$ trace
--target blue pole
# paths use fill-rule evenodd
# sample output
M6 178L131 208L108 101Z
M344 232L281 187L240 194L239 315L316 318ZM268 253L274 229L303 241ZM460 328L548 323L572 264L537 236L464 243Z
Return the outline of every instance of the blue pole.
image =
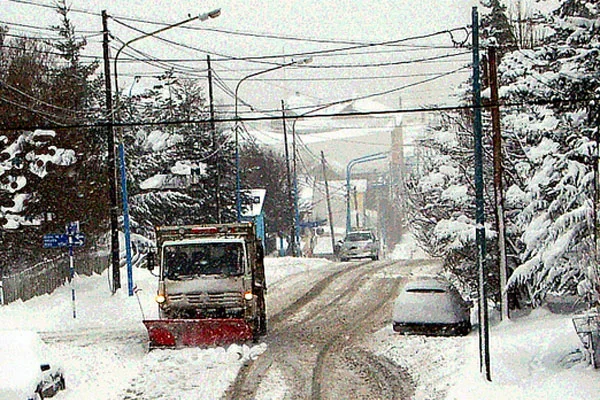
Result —
M388 152L383 152L364 156L351 160L348 164L346 170L346 233L351 232L351 219L350 196L350 191L351 171L352 167L356 164L379 160L387 157Z
M239 142L239 132L238 134L239 126L238 127L239 121L236 121L235 132L235 153L236 175L236 201L237 223L241 222L242 207L241 206L241 188L240 165Z
M475 189L476 199L476 241L478 248L478 256L479 316L480 370L487 381L491 381L490 370L489 337L486 288L485 286L486 280L485 257L486 247L485 239L483 163L482 126L481 106L482 102L481 98L479 54L479 43L478 16L477 7L473 7L472 12L473 60L473 83L474 117L473 125L474 133Z
M126 251L127 272L128 280L128 292L129 296L133 296L133 286L131 246L130 233L130 226L128 206L127 185L124 148L123 143L119 143L119 152L121 168L121 182L123 203L124 223L124 228Z
M72 301L72 313L74 320L76 317L76 307L75 298L74 275L74 265L73 256L74 258L73 249L73 235L69 233L68 237L69 243L69 254L70 276L71 295Z

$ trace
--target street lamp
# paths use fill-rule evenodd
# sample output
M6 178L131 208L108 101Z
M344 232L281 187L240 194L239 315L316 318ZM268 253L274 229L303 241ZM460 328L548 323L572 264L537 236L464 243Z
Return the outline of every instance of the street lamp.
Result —
M129 218L125 161L123 139L119 144L119 153L121 169L121 184L123 204L124 229L126 249L126 255L128 278L128 292L131 297L133 294L133 285L130 235L129 224ZM119 96L118 73L117 67L119 56L124 48L141 39L152 36L172 28L180 26L197 19L201 21L205 21L209 19L218 17L221 12L220 8L212 11L189 18L174 24L169 25L152 32L139 36L124 43L118 50L114 59L114 75L116 99L117 106L111 116L114 126L115 117L119 111ZM115 159L114 137L112 141L113 145L109 150L113 164ZM113 268L117 268L118 263L113 263ZM115 288L121 287L120 284L115 284ZM111 176L111 179L116 179L116 176ZM114 205L115 210L117 205ZM114 185L116 189L116 182ZM118 238L116 243L118 244Z
M239 140L239 126L238 103L238 93L241 83L251 78L270 72L290 66L306 64L312 62L312 57L278 65L274 67L256 72L248 75L239 80L236 86L234 95L235 101L235 133L236 177L236 201L237 221L241 223L241 193L240 170Z
M119 56L122 50L126 47L137 41L147 37L156 35L165 31L185 24L195 20L205 21L211 19L218 17L221 13L221 9L216 9L209 12L197 15L176 23L169 25L163 27L157 30L140 36L128 41L121 46L117 52L114 59L114 69L115 91L118 97L119 90L118 85L118 79L117 64Z
M350 207L351 173L353 166L357 164L362 163L384 159L388 157L388 152L381 152L356 158L351 160L347 165L346 170L346 204L347 208L346 215L346 235L351 231L351 214Z

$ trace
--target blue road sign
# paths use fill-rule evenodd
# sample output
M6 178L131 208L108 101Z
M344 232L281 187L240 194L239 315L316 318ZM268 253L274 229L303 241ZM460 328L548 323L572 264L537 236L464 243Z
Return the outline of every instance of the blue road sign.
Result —
M73 247L79 247L84 245L85 241L85 235L79 232L73 235L63 234L47 234L43 236L43 247L46 248ZM69 236L73 237L71 243L69 243Z
M68 226L67 224L66 231L66 233L70 235L74 235L78 233L79 233L79 221L74 221L76 222L70 222Z
M72 241L71 245L79 247L79 246L83 246L85 242L85 236L83 233L79 232L73 235L72 236Z
M53 248L64 247L68 246L69 238L68 234L47 234L43 236L43 248Z

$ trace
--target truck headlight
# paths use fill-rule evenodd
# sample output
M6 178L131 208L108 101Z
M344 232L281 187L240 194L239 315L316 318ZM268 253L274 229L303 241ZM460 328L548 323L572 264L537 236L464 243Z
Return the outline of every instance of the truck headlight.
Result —
M253 300L253 296L254 297L252 292L250 291L244 293L244 299L248 301L249 301Z
M165 303L166 299L165 295L159 294L155 297L155 301L159 304L161 304Z

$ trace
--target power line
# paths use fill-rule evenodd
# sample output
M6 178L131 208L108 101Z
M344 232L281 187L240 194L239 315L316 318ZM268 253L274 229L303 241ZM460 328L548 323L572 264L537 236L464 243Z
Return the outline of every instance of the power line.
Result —
M28 0L8 0L15 3L19 3L28 5L42 8L46 8L56 10L56 4L48 4L42 3L38 1ZM89 10L82 9L69 7L69 12L76 13L91 15L98 17L100 17L101 13L94 12Z
M336 113L316 114L303 115L302 119L345 117L351 117L400 114L431 112L465 111L478 108L483 109L491 108L491 105L482 105L478 107L472 104L459 105L435 107L427 107L373 111L360 111ZM600 97L587 97L578 99L544 99L533 101L509 102L500 102L499 107L518 107L552 105L557 106L563 104L574 104L594 102L600 101ZM0 131L47 129L92 128L109 126L111 124L107 122L98 122L94 123L83 123L55 126L57 125L38 125L32 126L26 125L22 125L10 127L1 127ZM119 127L150 126L163 126L187 124L202 124L209 123L208 119L201 120L193 119L185 120L170 120L158 122L121 122L112 124L114 126ZM232 123L236 121L246 122L251 121L263 121L282 120L283 116L274 116L220 118L215 119L215 123Z

